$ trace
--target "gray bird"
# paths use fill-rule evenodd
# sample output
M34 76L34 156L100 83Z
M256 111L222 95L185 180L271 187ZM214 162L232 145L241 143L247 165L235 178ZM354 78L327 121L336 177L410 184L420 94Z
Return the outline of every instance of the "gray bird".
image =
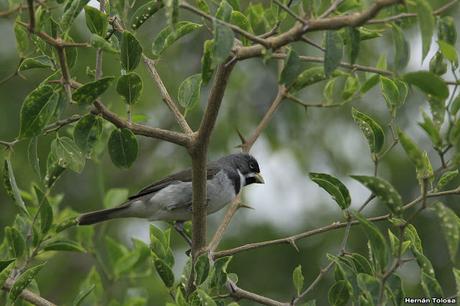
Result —
M111 219L133 217L147 219L151 221L176 221L176 229L183 235L183 222L192 219L192 173L191 168L168 176L146 187L136 194L128 198L128 201L117 207L82 214L78 218L79 225L88 225ZM226 156L209 163L207 169L207 213L211 214L221 209L232 201L238 194L244 186L255 183L264 183L258 164L255 158L248 154L240 153Z

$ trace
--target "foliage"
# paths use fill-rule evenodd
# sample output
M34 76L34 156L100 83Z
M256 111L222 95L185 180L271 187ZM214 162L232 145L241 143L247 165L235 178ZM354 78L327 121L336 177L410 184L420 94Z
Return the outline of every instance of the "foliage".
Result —
M418 286L428 297L452 296L442 285L414 224L421 211L426 210L434 214L441 225L436 235L443 237L454 279L459 282L458 252L460 221L455 210L440 202L431 203L430 198L460 194L460 187L446 188L456 183L460 161L460 104L455 19L444 15L455 2L444 3L438 11L428 0L414 0L401 5L396 0L378 1L372 4L358 1L205 1L99 1L100 8L89 6L87 0L45 1L11 1L2 6L2 17L16 16L11 20L19 62L13 75L2 83L27 73L37 73L38 82L23 99L17 114L18 129L13 141L0 140L0 146L4 146L2 184L16 215L3 230L3 241L0 245L0 283L5 293L0 302L40 304L33 299L40 295L41 275L67 251L93 258L94 262L72 298L62 303L77 305L151 305L150 288L136 278L154 279L155 285L169 299L167 305L238 305L236 301L274 305L315 305L317 297L312 290L331 269L335 275L327 285L327 301L332 305L403 305L406 290L400 266L415 261L420 273ZM204 193L193 202L194 220L184 225L195 241L184 267L178 262L171 225L161 228L150 225L150 244L133 238L130 249L101 229L77 227L77 214L62 200L73 193L60 194L54 186L65 175L73 171L76 188L79 175L93 164L100 165L105 153L120 171L133 167L140 156L139 135L176 144L187 149L192 159L194 178L204 184L206 176L196 165L203 166L214 125L222 126L217 117L224 94L232 91L226 87L234 66L242 65L246 59L258 57L267 70L276 67L278 93L250 138L241 137L243 149L249 150L262 132L276 133L266 126L282 102L291 101L305 108L341 108L353 131L363 134L374 169L373 173L358 174L353 166L345 173L369 189L371 196L357 210L346 179L337 174L309 172L310 179L330 195L342 212L344 220L292 236L223 250L215 250L222 237L217 233L211 244L206 245L206 232L198 229L206 215ZM345 232L338 254L327 254L328 263L312 283L304 263L293 266L291 292L282 296L285 303L239 288L247 284L233 266L240 252L287 242L298 251L297 240L344 227ZM410 163L415 167L410 176L421 196L407 202L396 178L384 178L378 168L397 145L404 154L404 163ZM174 61L175 46L191 42L200 46L186 49L198 66L194 73L183 72L174 87L169 80L164 83L157 70L162 61ZM146 90L150 94L152 79L180 128L153 127L145 123L148 115L157 111L153 106L140 116ZM407 33L413 23L418 23L422 44L422 61L435 49L427 70L405 71L411 56ZM422 146L409 135L413 132L400 123L415 98L421 107L419 128L425 133ZM383 54L375 66L364 66L369 62L362 54L366 44L381 45L386 35L391 35L393 57L389 62ZM102 190L101 202L108 208L122 203L129 196L126 189ZM28 176L18 175L12 160L17 157L17 147L27 143L27 160L32 170ZM349 243L352 225L361 228L367 239L356 248ZM375 86L386 109L366 106L366 97ZM362 210L376 198L385 214L372 217ZM315 104L303 102L307 92L316 88L322 91L322 102ZM289 122L300 115L284 115L287 125L301 127L304 122ZM157 31L142 25L159 19L163 27ZM323 46L306 36L311 32L322 34ZM80 68L88 65L86 52L97 55L83 75ZM241 104L233 93L233 103L246 114L250 106ZM300 42L315 49L321 57L310 56ZM111 67L101 65L103 57L113 59ZM151 37L151 47L145 47L142 37ZM207 103L203 108L200 102L208 92ZM177 89L177 94L169 95L168 87ZM117 302L112 291L116 291L123 302ZM78 32L82 27L88 35L82 37ZM165 123L158 115L155 124ZM198 123L200 128L195 131L190 127ZM118 100L107 102L116 93ZM141 69L145 65L151 79ZM79 14L84 14L84 22L79 21ZM260 282L273 281L270 276ZM375 224L385 220L383 227Z

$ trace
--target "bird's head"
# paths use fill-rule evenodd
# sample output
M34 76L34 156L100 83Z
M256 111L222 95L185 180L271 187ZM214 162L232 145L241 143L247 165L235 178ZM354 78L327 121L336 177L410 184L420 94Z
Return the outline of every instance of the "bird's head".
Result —
M259 165L256 159L252 156L248 154L244 153L239 153L237 154L232 154L223 158L222 157L222 161L228 164L233 168L237 170L245 179L245 185L247 185L255 183L264 184L264 180L260 173Z

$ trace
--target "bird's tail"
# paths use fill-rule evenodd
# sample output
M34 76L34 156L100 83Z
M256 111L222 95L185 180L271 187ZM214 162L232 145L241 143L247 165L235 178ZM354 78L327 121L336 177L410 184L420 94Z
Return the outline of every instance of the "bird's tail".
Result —
M105 221L111 219L121 217L123 217L123 212L129 208L128 204L123 206L119 206L114 208L100 210L83 214L78 217L78 224L81 225L89 225Z

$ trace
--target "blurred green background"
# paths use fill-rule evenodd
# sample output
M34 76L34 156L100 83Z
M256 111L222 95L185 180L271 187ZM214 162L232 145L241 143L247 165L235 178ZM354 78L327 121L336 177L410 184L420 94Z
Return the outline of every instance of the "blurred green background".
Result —
M259 162L266 184L246 187L243 198L254 210L242 209L237 213L220 247L224 249L250 242L279 238L325 225L343 219L342 213L329 196L308 178L308 172L326 172L341 178L351 192L353 207L358 207L368 196L368 190L349 178L351 174L372 175L373 167L367 144L351 116L351 106L373 115L385 128L390 119L383 99L377 87L364 96L340 108L304 108L289 101L284 102L252 150ZM106 152L97 162L89 160L82 174L66 173L56 186L53 193L64 195L60 207L82 212L102 208L104 196L111 188L128 188L130 193L172 172L190 166L190 161L185 150L169 143L138 137L140 144L139 158L129 170L115 168ZM339 249L343 233L342 229L298 241L299 252L287 245L273 246L237 254L228 269L239 275L239 287L277 299L287 301L295 295L291 279L292 270L301 263L308 285L327 263L326 253L335 254ZM277 81L275 60L250 59L237 64L231 77L211 143L210 160L239 150L236 129L249 137L276 95ZM41 273L39 279L41 294L60 305L70 303L93 264L102 269L91 255L61 252L55 256ZM200 72L202 43L210 36L206 31L199 31L183 38L170 48L158 64L158 69L169 91L176 96L178 86L186 77ZM48 73L40 71L24 72L25 80L15 77L0 86L0 139L8 141L18 136L19 112L23 99ZM431 260L446 297L454 294L455 286L446 244L441 235L439 221L431 211L425 211L413 222L420 233L426 254ZM128 295L146 297L149 305L163 305L169 294L154 271L135 278L104 279L107 297L122 298L126 288L138 288L128 291ZM380 163L379 174L394 184L406 203L415 198L419 193L414 169L399 146ZM150 79L144 66L140 65L136 71L144 77L144 89L141 101L134 109L134 114L145 115L145 124L177 130L174 120L161 100L158 90ZM108 236L130 248L132 236L148 242L148 222L137 220L116 220L95 227L95 246L104 250ZM417 123L421 117L419 108L429 109L421 92L413 91L397 117L397 124L415 138L420 146L429 152L434 169L440 166L440 161ZM14 72L18 62L12 26L14 19L0 18L0 80ZM390 64L393 53L390 36L386 32L382 38L363 42L358 63L375 66L380 55L387 54ZM20 189L29 190L34 177L26 156L27 142L15 146L13 164ZM411 60L406 71L425 69L431 56L421 63L421 42L417 26L409 22L404 29L411 46ZM136 34L147 52L156 34L166 25L163 14L150 19ZM408 296L421 296L418 265L411 263L399 270ZM79 65L72 70L78 81L85 82L89 80L85 72L87 67L94 68L95 54L93 50L79 49ZM0 229L12 223L18 211L2 189L0 195ZM353 227L348 249L366 255L366 238L360 227ZM333 281L333 273L329 273L307 299L316 298L319 306L327 303L327 291ZM104 103L120 114L125 115L125 105L112 87L102 98ZM324 82L302 91L302 99L307 103L321 102ZM120 67L118 57L110 54L103 58L103 75L119 75ZM202 104L192 111L188 118L192 127L197 129L206 101L209 85L202 89ZM185 261L186 244L173 232L178 265L175 272L179 274ZM86 41L90 38L81 13L73 30L76 41ZM302 43L295 43L298 54L320 56L321 52ZM40 156L45 162L52 136L40 138L39 148ZM209 216L208 235L212 235L223 216L222 212ZM386 213L377 200L364 211L367 216ZM459 198L452 197L441 200L460 213ZM457 21L460 17L458 4L449 11ZM71 235L85 235L90 229L80 228L72 231ZM65 112L71 114L82 110L72 104ZM323 38L320 33L308 36L320 44ZM65 128L59 134L68 134L72 128ZM196 20L185 12L181 17ZM391 138L386 127L387 143ZM445 79L453 79L448 73ZM434 8L440 3L432 2Z

